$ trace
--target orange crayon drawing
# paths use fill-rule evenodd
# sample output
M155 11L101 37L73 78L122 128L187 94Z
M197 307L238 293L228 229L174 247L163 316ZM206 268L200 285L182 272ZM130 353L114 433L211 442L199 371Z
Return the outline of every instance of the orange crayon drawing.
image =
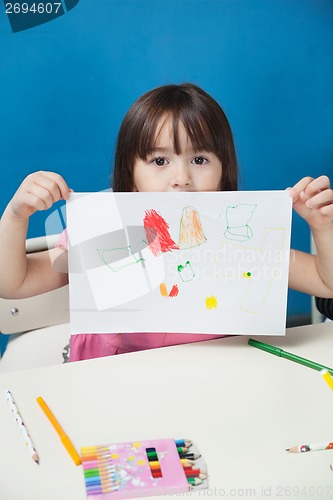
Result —
M192 207L185 207L183 211L182 217L180 223L179 248L183 249L188 248L192 248L200 245L206 241L206 238L204 234L199 216L197 211Z
M165 283L161 283L160 286L160 294L164 297L168 297L168 293L167 290L166 285Z
M160 294L164 297L170 297L172 298L178 296L179 292L179 289L178 285L174 284L171 289L169 293L168 294L167 288L165 283L161 283L160 286Z

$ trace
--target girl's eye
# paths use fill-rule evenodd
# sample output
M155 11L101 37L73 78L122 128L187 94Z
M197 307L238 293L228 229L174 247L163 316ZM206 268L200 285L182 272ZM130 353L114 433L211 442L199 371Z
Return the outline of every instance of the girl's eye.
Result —
M202 165L206 163L207 163L207 159L203 157L199 156L198 156L194 158L192 158L194 159L190 162L195 164L198 165Z
M157 166L164 166L168 164L169 163L167 159L163 157L157 157L152 160L152 163Z

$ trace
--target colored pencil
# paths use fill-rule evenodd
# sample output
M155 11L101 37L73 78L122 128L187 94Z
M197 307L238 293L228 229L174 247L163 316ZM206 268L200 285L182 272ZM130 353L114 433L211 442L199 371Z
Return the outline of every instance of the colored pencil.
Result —
M81 450L82 456L88 456L86 457L93 456L91 457L104 456L110 456L112 455L111 451L107 450L94 451L92 450Z
M160 463L161 462L155 461L153 462L148 462L149 464L150 469L153 470L159 469L161 468Z
M96 469L89 469L89 468L83 470L85 478L86 477L90 477L94 475L98 475L102 477L117 473L115 468L104 468L98 469L96 472Z
M322 369L320 373L331 389L333 390L333 378L330 373L329 373L327 369Z
M160 465L160 463L157 459L156 461L150 460L149 462L149 466L152 467L157 466L155 465Z
M11 392L9 389L5 389L5 396L10 409L14 417L21 434L21 435L24 440L26 446L33 460L39 465L39 457L37 452L34 446L30 436L27 428L24 422L19 410L15 402Z
M98 476L93 476L95 477L91 477L85 478L86 485L96 484L107 485L113 485L114 483L114 481L112 477L107 478L105 479Z
M105 461L111 461L112 459L111 455L98 456L88 455L82 455L82 459L87 462L90 461L97 461L97 460L101 462Z
M110 470L115 470L116 468L116 466L111 462L106 463L92 462L84 462L83 460L83 467L84 471L91 471Z
M184 447L189 448L192 444L193 443L189 440L183 439L178 439L180 440L175 440L176 447Z
M88 455L94 455L108 453L106 454L111 454L112 452L111 450L107 448L95 449L87 449L86 447L81 449L82 453Z
M68 452L72 459L76 465L82 464L81 459L68 436L65 432L42 397L40 396L35 399L40 406L49 420L52 425L58 434L64 446Z
M289 448L286 451L293 453L300 453L304 452L315 451L332 450L333 448L333 442L328 442L330 443L325 442L327 443L322 443L310 444L300 445Z
M92 494L92 491L99 491L99 493L105 493L113 491L117 491L118 487L117 489L114 485L106 485L92 484L90 485L86 485L86 489L87 493Z
M197 477L201 479L205 479L207 477L206 473L203 472L199 469L195 469L191 470L186 470L184 471L187 478L192 478Z
M86 482L88 482L98 480L102 482L106 482L114 478L116 474L116 471L111 471L106 474L102 473L98 472L93 474L84 474L84 475Z
M81 449L82 454L90 452L95 453L102 451L107 451L111 453L109 446L85 446L85 447Z
M188 451L189 451L187 447L177 447L177 450L179 454L188 453Z
M104 468L100 470L92 469L90 469L84 470L84 476L87 477L95 476L97 475L101 477L107 477L115 473L116 469L115 468L105 469Z
M116 470L111 470L113 471L108 471L102 472L104 471L98 471L97 473L91 474L84 474L84 475L87 481L92 480L98 479L102 481L106 481L112 478L116 475Z
M185 458L181 458L183 459L180 459L180 463L181 462L183 466L188 466L193 465L197 462L194 460L189 459Z
M201 456L200 454L192 453L183 453L185 454L180 454L180 458L182 459L197 460Z
M187 478L188 483L193 486L199 485L203 483L202 479L196 478Z
M85 457L82 457L82 462L84 462L89 467L99 467L103 465L109 465L113 463L114 462L110 459L104 460L97 460L99 459L93 460L86 460Z
M105 493L116 491L119 489L117 486L111 487L102 487L94 486L95 485L86 487L86 490L89 495Z
M95 454L88 453L82 452L82 448L81 450L82 458L83 458L87 461L92 460L103 460L114 459L118 459L119 455L116 455L111 453L103 452Z

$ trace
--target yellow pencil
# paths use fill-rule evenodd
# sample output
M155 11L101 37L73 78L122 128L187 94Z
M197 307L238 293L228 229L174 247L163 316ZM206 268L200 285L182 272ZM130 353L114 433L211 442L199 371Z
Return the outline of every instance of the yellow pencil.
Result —
M74 446L69 438L66 434L61 426L42 397L38 396L36 400L44 412L57 432L63 444L76 465L80 465L82 463L80 457L74 447Z
M333 379L331 375L328 371L327 369L322 369L320 373L324 379L333 391Z

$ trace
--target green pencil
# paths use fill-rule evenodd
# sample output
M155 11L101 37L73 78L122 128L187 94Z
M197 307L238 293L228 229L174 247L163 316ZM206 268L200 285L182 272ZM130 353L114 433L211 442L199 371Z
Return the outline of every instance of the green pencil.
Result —
M301 357L283 350L283 349L251 339L249 339L248 344L270 353L287 359L292 361L303 365L318 371L325 369L333 376L333 369L310 360Z

